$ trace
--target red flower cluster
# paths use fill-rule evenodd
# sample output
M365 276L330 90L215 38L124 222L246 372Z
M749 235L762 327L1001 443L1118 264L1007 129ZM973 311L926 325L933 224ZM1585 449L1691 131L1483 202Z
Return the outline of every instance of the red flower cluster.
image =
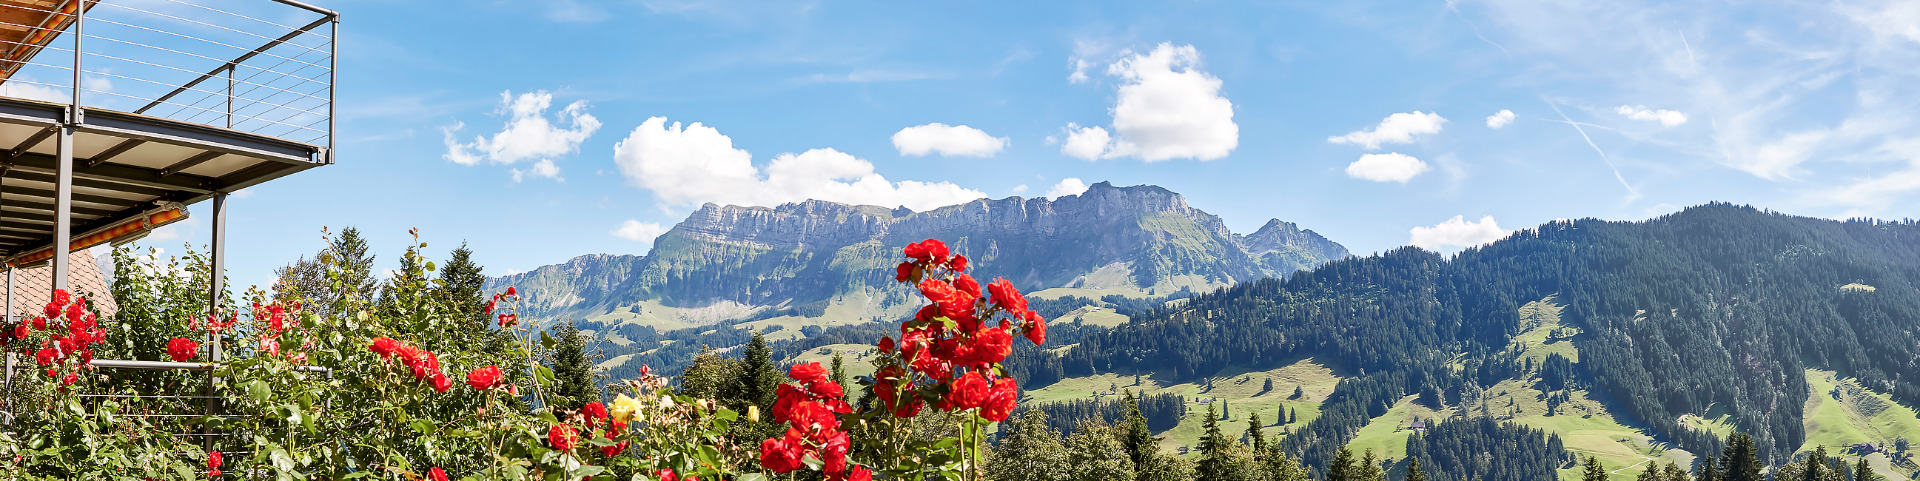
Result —
M488 314L493 314L498 305L501 301L512 301L518 299L517 293L514 287L509 286L507 290L503 292L495 294L489 301L485 309ZM517 314L508 312L496 314L499 326L504 329L513 326L517 324Z
M403 365L407 366L417 380L428 381L437 392L445 392L450 388L451 382L441 371L437 354L385 337L377 337L371 342L370 350L389 360L397 357Z
M43 308L43 315L4 331L12 337L7 342L26 339L36 331L48 331L49 337L41 341L37 351L27 346L20 351L24 355L32 355L49 377L60 379L63 385L70 385L78 379L76 372L67 372L63 377L60 373L71 366L74 371L88 368L93 358L92 345L105 341L105 334L94 315L86 311L84 298L76 298L64 290L56 290L52 301Z
M448 481L448 477L443 469L439 467L432 467L428 473L429 479L432 481Z
M208 476L218 476L222 474L220 467L223 463L223 458L221 453L217 451L208 452L207 464L209 471Z
M198 344L192 340L182 337L177 337L170 340L167 347L167 351L171 359L175 362L184 362L192 359L197 356Z
M486 390L495 388L504 384L504 376L501 370L495 366L490 365L481 368L475 369L467 375L467 384L478 390Z
M914 319L902 324L900 341L884 337L877 346L883 355L897 355L902 364L883 367L875 375L874 393L896 417L911 417L919 412L923 392L940 393L941 384L947 387L936 407L946 411L978 409L981 416L995 422L1004 420L1015 404L1018 391L1013 379L993 375L1009 353L1015 331L1038 345L1045 343L1045 319L1032 309L1020 291L1005 279L996 279L983 289L979 282L966 273L967 258L953 254L938 240L930 239L907 246L903 254L910 259L896 267L896 281L914 284L931 303L920 310ZM987 322L1000 316L998 323Z
M851 408L844 400L843 388L837 383L828 379L828 370L816 362L794 365L788 375L801 385L783 384L776 390L777 399L771 411L774 420L790 425L781 438L763 440L761 447L761 465L776 473L789 473L804 466L804 459L810 455L822 461L822 470L830 481L853 479L871 479L871 473L862 466L849 466L847 455L850 445L847 433L842 430L837 414L851 413Z

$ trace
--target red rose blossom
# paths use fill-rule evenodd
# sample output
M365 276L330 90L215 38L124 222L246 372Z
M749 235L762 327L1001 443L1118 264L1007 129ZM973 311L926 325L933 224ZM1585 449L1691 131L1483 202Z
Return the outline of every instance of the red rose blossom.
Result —
M442 468L438 467L432 467L428 472L428 476L433 481L448 481L448 477Z
M183 337L177 337L170 340L167 347L167 351L171 359L175 362L184 362L193 359L197 354L198 344L191 340Z
M789 377L802 382L811 383L825 381L829 375L829 371L818 362L808 362L810 363L796 364L790 368Z
M220 469L219 469L223 462L222 454L217 451L209 451L207 459L207 465L209 469L209 476L218 476L222 474Z
M490 365L481 368L475 369L467 375L467 384L478 390L487 390L500 386L504 381L504 376L501 370L495 366Z
M608 412L605 407L601 402L590 402L582 406L580 413L585 422L585 426L591 428L597 425L602 421L608 418Z
M551 447L558 450L565 451L570 451L577 445L579 440L577 432L571 426L561 425L556 425L550 428L547 439Z

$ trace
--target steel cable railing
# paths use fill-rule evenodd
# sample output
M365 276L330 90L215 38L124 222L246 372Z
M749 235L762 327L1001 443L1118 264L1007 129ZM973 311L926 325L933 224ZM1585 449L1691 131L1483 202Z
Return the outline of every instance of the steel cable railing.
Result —
M60 2L49 8L31 6L0 7L41 16L41 20L0 21L0 27L25 33L22 37L0 38L0 95L66 104L89 110L113 110L224 128L332 148L336 112L337 14L290 0L260 0L221 5L222 9L186 0L147 1L134 5L112 0L100 0L81 10ZM285 20L297 18L303 26L289 26ZM77 15L62 12L67 9L79 10Z

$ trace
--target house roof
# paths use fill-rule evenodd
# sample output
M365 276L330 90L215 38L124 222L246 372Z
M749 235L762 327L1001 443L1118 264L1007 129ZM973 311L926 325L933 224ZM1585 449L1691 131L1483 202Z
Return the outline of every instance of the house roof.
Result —
M70 254L69 259L69 291L87 300L89 305L94 306L102 317L111 318L117 311L117 303L111 295L110 284L101 273L94 258L84 250ZM42 267L18 269L14 272L12 313L24 317L37 316L51 299L51 266Z

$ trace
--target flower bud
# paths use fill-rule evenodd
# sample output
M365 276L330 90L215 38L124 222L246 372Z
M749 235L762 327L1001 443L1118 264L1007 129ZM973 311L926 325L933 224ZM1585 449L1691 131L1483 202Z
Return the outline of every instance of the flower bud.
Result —
M760 412L757 405L749 405L747 409L747 419L751 422L760 422Z

